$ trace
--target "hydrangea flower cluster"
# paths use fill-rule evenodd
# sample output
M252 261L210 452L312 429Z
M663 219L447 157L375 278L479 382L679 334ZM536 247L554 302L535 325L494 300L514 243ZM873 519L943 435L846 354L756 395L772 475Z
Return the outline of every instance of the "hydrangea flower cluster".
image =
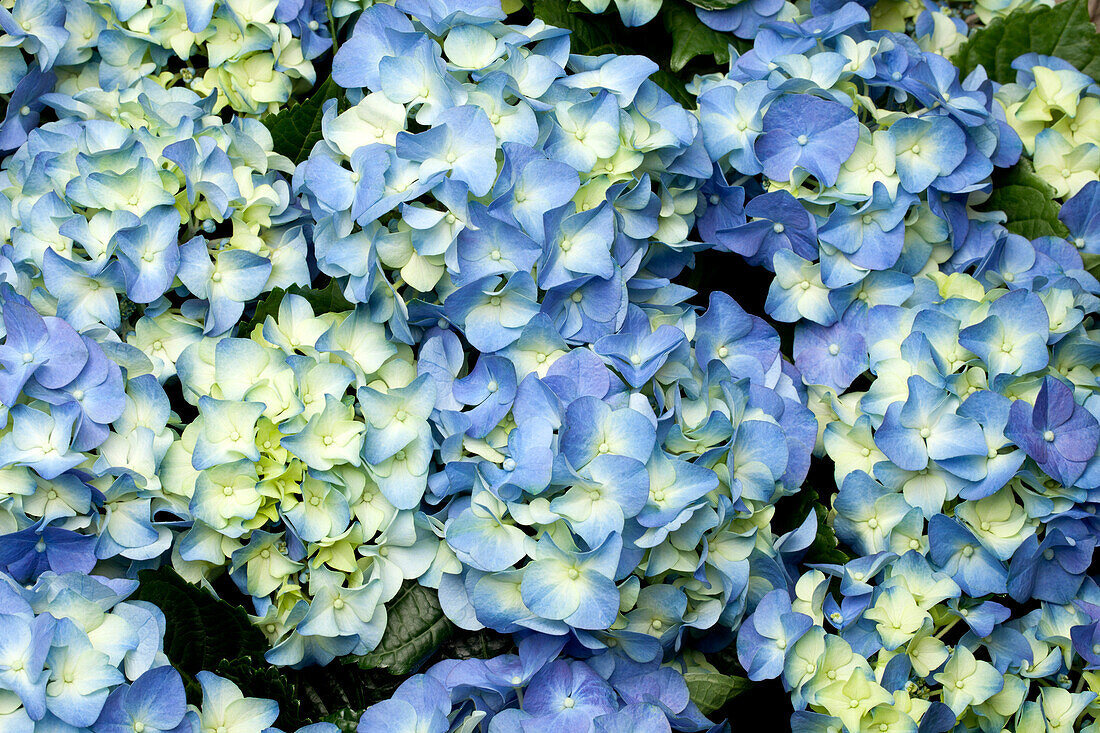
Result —
M699 317L670 278L691 261L693 212L709 168L695 119L646 78L653 67L642 58L570 61L567 36L537 25L531 34L543 55L489 57L484 66L449 70L424 85L448 91L429 130L410 135L405 108L370 88L357 105L337 115L335 101L325 109L325 138L295 173L295 186L312 212L317 267L339 281L355 310L315 315L306 300L293 294L252 334L231 335L246 305L271 288L309 284L304 237L265 128L245 117L216 122L210 101L148 81L115 97L96 89L49 101L65 118L37 129L7 164L12 224L5 308L8 426L0 445L12 482L4 542L25 552L6 569L27 583L44 570L87 572L106 559L134 572L166 555L184 576L198 582L226 569L253 601L256 621L273 642L272 662L301 665L374 649L386 626L385 606L405 578L441 586L448 614L466 628L580 630L594 649L625 640L646 660L678 645L683 628L735 627L748 600L750 575L785 577L784 557L806 548L814 527L781 541L767 529L772 501L796 490L806 472L813 421L779 352L777 334L722 295ZM494 156L475 146L458 167L447 167L472 137L447 137L438 161L408 159L405 145L466 126L456 115L483 123L493 150L502 145L500 169L480 170ZM484 90L531 81L519 62L540 70L542 102L515 100L520 126L495 133L493 115L457 97L494 104ZM333 185L347 185L358 202L373 189L353 170L368 155L387 163L362 170L399 180L369 215L338 208ZM361 34L400 26L390 6L368 9L336 59L336 79L346 78L342 59L378 42ZM446 27L446 39L496 32L515 42L529 37L491 17ZM394 115L401 115L384 142L353 147L375 114ZM198 416L183 426L161 384L176 380ZM424 13L435 34L399 39L439 53L443 26ZM564 600L537 590L574 571L578 582ZM495 599L527 574L527 589L501 608ZM415 119L435 103L427 98L408 103ZM176 116L165 119L154 101L166 95ZM584 555L586 572L556 566ZM466 361L462 338L486 355ZM506 536L481 545L492 532L492 516ZM601 484L623 484L597 501ZM380 57L378 67L414 56ZM71 551L51 559L53 544Z
M234 683L205 671L197 674L203 697L202 707L187 705L183 679L163 654L164 616L152 603L125 600L137 588L137 581L99 578L75 572L58 574L48 570L28 587L23 587L6 574L0 573L0 622L6 632L0 638L0 727L13 733L47 730L98 733L142 732L187 733L211 730L272 731L279 707L271 700L246 698ZM312 733L337 733L334 724L320 724L300 729Z
M24 146L3 161L0 212L7 240L0 251L0 295L4 335L0 347L0 449L6 481L0 506L1 546L13 548L2 564L21 582L32 582L43 570L88 572L97 562L114 558L131 574L172 547L174 525L153 515L176 504L161 492L160 462L175 439L178 419L161 383L176 374L175 363L184 347L208 334L222 335L235 327L247 303L269 289L309 283L304 233L280 168L290 169L286 159L273 153L270 132L255 119L233 117L227 123L212 114L213 95L204 101L185 87L165 88L149 77L116 94L91 87L71 97L52 92L43 97L60 118L33 130Z
M722 0L715 2L708 0L667 0L671 3L688 2L699 19L707 26L718 31L729 32L741 39L753 39L763 23L781 20L788 20L799 15L794 3L787 0ZM665 0L614 0L614 6L623 25L629 28L645 25L657 17ZM604 13L613 4L608 0L581 0L581 5L591 13Z
M846 0L812 0L808 2L793 2L789 0L666 0L671 4L684 4L708 28L745 40L754 40L760 30L771 23L793 21L808 10L815 15L831 12L844 4ZM870 12L873 29L902 33L912 29L912 23L922 16L943 31L968 17L986 25L1013 12L1029 10L1053 4L1053 0L976 0L972 6L956 7L943 3L927 3L916 0L855 0ZM634 29L657 19L665 4L665 0L596 0L580 0L580 4L590 13L605 13L613 6L623 26ZM965 25L961 30L965 36Z
M715 295L704 314L682 309L679 328L661 322L656 328L643 308L634 305L622 333L599 340L593 348L566 349L555 333L559 354L540 377L537 358L546 339L522 339L503 359L485 356L455 390L480 377L482 393L494 374L480 365L488 361L509 379L511 417L503 430L493 425L481 454L454 455L429 485L435 501L449 501L434 518L442 523L446 543L462 566L462 573L442 576L439 594L445 610L459 626L509 632L528 629L559 635L571 629L592 649L619 645L644 662L678 646L685 629L737 625L749 596L751 575L759 588L785 576L785 558L806 548L815 535L816 518L801 532L776 539L767 525L777 498L794 492L806 473L815 426L777 355L777 335L725 296ZM512 364L529 368L516 385ZM681 329L694 330L690 341Z
M88 730L99 718L112 692L128 682L158 677L158 669L177 675L161 651L165 617L156 606L138 601L125 601L137 586L136 581L95 578L76 572L60 574L46 572L26 589L6 574L0 575L0 622L5 630L0 640L0 719L5 730L35 731L36 722L60 730ZM177 720L161 729L170 730L183 720L182 710ZM181 702L183 688L179 682Z
M809 382L842 390L867 367L849 347L869 306L902 304L913 291L915 277L927 270L959 271L979 263L994 248L997 221L976 217L966 208L969 195L987 186L994 168L1015 164L1022 147L980 69L961 81L957 68L936 52L924 51L906 35L869 29L867 12L851 2L836 11L795 24L776 24L761 32L753 49L732 62L729 74L700 79L699 112L706 149L722 165L709 187L713 206L701 217L700 231L723 248L776 272L765 309L776 320L799 323L793 357Z
M698 7L703 23L752 43L721 72L691 82L692 108L677 103L645 56L580 53L569 33L497 0L73 0L0 0L0 410L0 625L0 727L18 731L273 731L279 708L206 671L197 675L192 707L164 651L165 614L132 596L139 571L169 566L189 582L241 596L275 666L301 667L368 655L383 643L402 585L418 583L437 597L447 625L510 636L519 653L438 662L361 715L360 731L722 731L693 704L688 682L716 672L703 655L730 645L750 680L780 679L794 706L793 729L812 733L1100 730L1100 591L1092 568L1100 525L1100 333L1100 85L1065 59L1030 52L995 82L980 65L964 75L949 59L971 35L956 9L931 3L741 0ZM722 291L699 294L682 284L702 252L762 268L771 325ZM780 522L815 461L836 481L817 511ZM1043 192L1038 223L1022 221L1002 181ZM965 16L982 24L1046 1L982 1ZM615 0L625 26L652 21L661 0ZM821 542L840 541L822 562Z
M408 348L389 343L383 326L370 320L368 308L316 317L307 301L293 293L282 300L277 318L271 316L247 338L202 338L183 349L176 363L185 399L198 408L198 415L167 448L159 464L162 494L176 516L195 520L173 547L172 564L184 577L197 581L228 569L241 590L254 599L257 623L275 645L268 658L278 664L328 663L336 656L373 651L387 626L386 607L405 580L424 576L435 562L439 541L419 508L433 451L428 419L436 399L430 379L418 376ZM369 463L369 457L388 450L385 459Z
M369 8L334 58L334 79L362 99L341 113L335 100L325 108L324 136L294 176L313 214L318 267L344 284L344 294L399 339L417 344L419 378L407 387L358 395L368 422L362 452L367 473L390 473L395 457L417 477L426 473L430 456L429 418L442 466L427 482L431 520L444 540L447 560L425 583L438 584L445 612L461 627L582 634L591 648L630 643L641 660L676 646L684 627L735 626L747 602L751 560L784 573L768 524L772 501L796 490L806 472L814 423L780 357L776 332L719 294L703 315L682 303L689 292L668 283L690 260L693 213L710 169L695 120L647 78L654 65L640 57L570 57L567 37L538 23L524 28L501 24L497 16L447 15L412 3ZM410 509L422 499L423 483L398 501L397 506ZM469 359L463 341L482 353ZM792 538L787 553L806 548ZM417 13L415 26L399 10Z
M166 88L184 87L206 97L217 91L214 103L217 110L227 106L237 113L255 115L288 103L293 90L309 89L316 77L311 60L328 50L332 43L325 20L325 3L320 0L151 0L147 2L122 2L115 0L9 0L0 7L0 99L6 103L6 114L0 126L0 151L16 150L38 124L47 92L73 96L90 87L105 90L109 96L121 93L146 79ZM345 0L341 3L345 14L358 4Z
M434 323L457 327L475 350L491 354L513 344L541 310L569 343L589 343L616 332L626 320L628 303L649 300L690 262L697 191L712 169L699 141L697 121L648 78L657 66L643 57L604 55L593 59L569 55L569 34L538 21L524 27L503 24L500 8L491 4L457 13L425 3L407 3L399 10L387 5L372 6L359 17L351 37L333 57L333 81L348 89L349 109L327 101L322 126L325 135L295 172L294 184L312 214L317 265L321 272L339 279L350 302L370 304L375 320L386 322L395 338L411 345Z
M43 96L62 118L32 131L26 144L6 159L0 177L0 210L11 244L3 259L19 287L78 330L120 331L124 315L156 314L170 307L165 294L176 288L194 298L180 307L203 322L206 334L224 334L239 321L245 304L271 288L309 283L304 257L306 246L281 168L289 168L286 159L272 152L271 133L257 120L235 116L227 125L212 114L213 95L206 100L181 87L166 89L146 78L135 86L114 94L92 87L69 97L56 93ZM165 361L167 353L151 350L150 357Z
M1090 723L1097 691L1091 670L1096 583L1089 575L1096 535L1092 500L1100 464L1094 320L1100 287L1081 259L1091 253L1100 187L1089 113L1095 82L1058 59L1029 55L1016 60L1017 84L993 85L977 71L961 81L952 65L903 36L866 30L867 15L852 4L832 14L763 29L753 50L734 60L729 75L700 80L699 112L708 149L730 172L716 184L714 237L724 248L775 271L766 306L770 316L796 324L793 354L821 428L816 450L834 463L837 491L829 522L853 558L846 564L812 565L793 586L766 594L738 633L737 654L751 679L782 678L796 706L795 730L1051 730ZM1036 173L1065 204L1058 215L1070 235L1027 239L1004 228L1005 214L978 212L994 168L1012 165L1021 153L1034 158ZM834 70L816 79L832 56ZM816 62L798 68L806 54Z
M1053 705L1048 720L1069 726L1096 696L1096 690L1062 690L1070 676L1089 687L1096 584L1087 573L1097 541L1091 490L1096 488L1100 429L1093 392L1096 384L1093 332L1084 325L1097 308L1097 282L1083 272L1075 249L1066 241L1045 243L1063 253L1066 270L1050 257L1042 274L1029 270L1010 287L985 285L967 274L932 275L902 307L883 305L870 308L866 321L870 387L830 396L819 415L824 425L821 447L834 462L839 490L832 502L835 533L857 556L845 565L821 565L805 572L792 589L768 594L738 633L738 654L752 677L783 676L797 703L814 714L796 717L802 730L858 730L881 723L914 729L924 716L1002 727L1015 716L1017 730L1031 730L1031 718ZM946 636L961 621L965 633Z
M550 637L534 635L520 640L518 653L488 659L446 660L405 681L391 698L368 708L359 721L359 733L415 730L430 733L482 730L505 733L540 729L570 731L590 730L604 733L694 731L729 732L729 725L712 725L689 699L687 683L675 666L663 666L658 662L640 663L621 653L605 652L582 660L559 657L563 643Z

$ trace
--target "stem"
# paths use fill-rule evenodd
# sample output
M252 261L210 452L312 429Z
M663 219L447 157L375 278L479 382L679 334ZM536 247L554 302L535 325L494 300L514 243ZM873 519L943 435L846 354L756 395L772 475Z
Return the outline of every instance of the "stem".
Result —
M940 639L961 620L956 618L935 634L934 638Z
M338 41L337 37L334 17L332 13L332 0L325 0L326 11L332 44L332 48L334 55L338 48Z

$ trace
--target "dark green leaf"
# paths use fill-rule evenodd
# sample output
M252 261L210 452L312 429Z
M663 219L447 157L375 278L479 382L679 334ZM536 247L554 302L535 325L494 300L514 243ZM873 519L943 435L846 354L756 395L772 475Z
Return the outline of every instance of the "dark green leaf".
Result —
M155 570L144 570L139 575L140 584L132 599L149 602L161 609L166 619L164 652L183 677L190 701L198 702L199 690L195 676L201 670L216 670L221 663L232 664L257 660L261 663L268 646L265 638L250 622L244 610L225 602L206 591L185 581L169 566Z
M664 69L658 69L650 78L667 92L679 104L688 109L693 109L695 106L695 98L687 91L685 82L670 72Z
M139 573L140 585L132 598L152 603L162 610L167 622L164 643L165 653L177 668L192 675L204 669L211 670L222 660L253 656L263 656L268 647L266 639L251 623L243 609L225 602L202 588L192 585L179 576L171 567L166 566L156 570L146 570Z
M264 660L268 642L251 623L243 610L184 580L169 567L141 572L139 587L133 599L149 602L161 608L166 617L165 653L184 678L189 702L200 704L201 692L195 676L200 669L211 671L234 682L246 696L274 699L280 706L279 727L287 731L324 720L335 723L343 730L353 730L361 712L371 705L391 696L403 679L385 669L362 669L352 660L336 660L324 667L310 667L300 670L273 667ZM410 592L414 586L404 589L392 605L401 605L400 614L415 614L434 603L434 591ZM391 624L395 617L405 619L406 627L415 620L402 615L391 615ZM482 645L491 649L495 642L486 639ZM229 584L224 594L230 593L233 586Z
M813 542L807 550L803 560L807 563L821 563L844 564L853 559L841 549L832 527L826 522L827 508L819 502L815 502L813 508L817 516L818 524L818 532Z
M276 287L257 303L253 317L237 331L243 337L250 335L256 326L262 326L268 315L277 318L280 304L287 293L303 296L311 306L315 315L352 310L354 306L345 298L339 285L335 279L331 279L324 288L305 288L295 285L285 289Z
M707 715L723 707L726 703L749 687L751 683L747 679L715 672L689 670L683 674L688 687L691 699L703 714Z
M801 490L794 495L782 498L777 503L772 522L773 531L778 534L790 532L802 526L812 511L817 517L817 532L814 540L806 550L802 559L803 563L845 563L852 559L840 545L831 526L827 523L828 509L826 503L828 496L823 500L814 486L834 485L833 472L833 465L831 461L814 458L811 462L810 472Z
M1054 190L1033 172L1031 164L1023 158L1017 165L1010 169L997 171L993 178L993 193L979 208L986 211L1002 211L1008 216L1005 227L1010 231L1030 239L1046 236L1066 236L1069 232L1057 218L1060 207L1054 199Z
M391 696L404 679L381 669L361 669L354 658L340 657L323 667L312 666L297 670L284 670L287 677L293 681L297 689L301 707L309 722L337 722L337 718L346 722L358 719L366 708Z
M1082 256L1086 270L1094 277L1100 278L1100 255L1095 254L1083 253Z
M488 630L473 631L455 630L454 634L442 644L439 650L441 656L446 659L462 659L477 658L486 659L512 652L514 648L514 643L511 636L498 633Z
M279 669L265 662L261 654L257 656L246 656L222 660L209 669L218 675L232 681L239 686L246 696L272 699L279 703L279 723L282 727L291 729L296 728L310 721L309 716L303 717L304 712L296 685L285 677Z
M313 91L312 96L300 102L293 103L273 115L264 118L263 122L271 132L274 150L290 159L296 164L302 162L308 155L316 142L322 138L322 113L324 104L328 99L342 98L342 90L330 77Z
M354 733L357 729L358 722L361 716L360 712L345 708L324 717L322 721L331 723L337 726L341 733Z
M445 616L440 606L436 591L409 581L387 606L388 618L387 628L378 647L371 653L360 658L359 663L362 668L383 667L397 676L409 673L434 652L452 635L454 628Z
M1010 64L1022 54L1032 52L1061 58L1095 79L1100 73L1100 37L1088 16L1086 0L1069 0L1051 7L1042 7L1027 11L1016 11L1004 18L993 21L988 27L974 31L967 42L959 50L953 60L964 76L979 65L983 66L993 80L1003 83L1014 82L1016 74Z
M716 11L729 9L743 1L741 0L687 0L693 5L702 9Z
M724 64L729 62L729 37L704 25L693 10L679 3L665 2L661 12L665 27L672 39L672 48L670 62L671 71L678 72L697 56L713 56L717 63Z
M572 8L569 0L533 0L532 9L535 16L550 25L571 30L571 48L573 52L589 54L594 48L615 42L606 24L588 19L594 16L587 13L581 13Z

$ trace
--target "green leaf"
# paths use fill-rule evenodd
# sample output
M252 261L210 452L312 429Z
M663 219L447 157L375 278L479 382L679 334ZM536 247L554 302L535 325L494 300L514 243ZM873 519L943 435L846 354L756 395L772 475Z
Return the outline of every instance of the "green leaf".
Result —
M690 670L684 673L684 678L689 690L690 698L705 716L721 708L730 700L748 688L752 684L747 679L715 672L694 670Z
M307 723L310 718L303 718L303 711L297 686L277 668L267 663L261 655L255 655L222 660L208 670L222 677L230 680L239 686L246 696L273 699L279 704L279 723L282 728L293 729Z
M280 714L277 723L282 730L295 730L304 725L325 720L337 723L342 730L353 730L361 712L371 705L391 696L403 679L381 669L361 669L351 660L336 660L324 667L309 667L301 670L274 667L266 662L267 640L250 622L243 609L185 581L169 567L139 573L140 586L132 598L152 603L162 609L166 619L165 653L183 677L189 702L199 705L201 692L195 676L200 669L211 671L234 682L246 696L273 699L279 704ZM229 582L219 593L229 598L235 589Z
M1095 277L1100 278L1100 255L1086 253L1082 253L1085 267L1088 273Z
M189 700L198 702L200 694L195 675L200 671L232 668L237 670L263 663L263 656L268 647L266 639L251 623L243 609L225 602L207 591L185 581L169 565L156 570L144 570L139 573L139 586L132 599L151 603L161 609L166 619L164 652L183 677ZM231 677L236 683L240 677Z
M729 9L739 4L744 0L687 0L693 5L702 9L716 11Z
M1060 207L1054 199L1054 189L1034 173L1030 163L1023 158L1018 164L1010 169L997 171L994 176L992 194L979 208L985 211L1003 211L1008 218L1004 226L1011 232L1032 239L1044 236L1066 236L1069 230L1057 219Z
M324 717L321 722L328 722L334 724L343 733L353 733L357 730L358 722L362 714L349 708L345 708Z
M730 37L704 25L692 9L680 4L666 2L661 9L665 28L672 37L672 48L670 62L671 71L678 72L697 56L712 56L718 64L728 63L730 59L729 50Z
M832 527L827 522L828 508L821 500L817 490L813 487L815 481L832 481L831 461L828 465L815 459L806 483L798 493L781 499L777 504L772 523L773 530L778 534L788 532L802 526L811 512L816 515L818 528L815 538L805 552L802 563L830 563L843 564L853 559L840 546Z
M335 279L330 279L324 288L309 288L293 285L288 288L275 288L257 303L252 318L237 331L243 338L252 333L255 327L263 325L268 315L277 318L280 304L287 293L303 296L311 306L315 315L352 310L354 306L345 298L339 285Z
M510 635L501 634L487 629L476 631L455 630L454 634L442 644L439 650L442 657L448 659L463 659L476 658L487 659L514 651L515 645Z
M315 143L322 138L322 112L324 103L331 98L342 99L342 90L330 77L318 87L308 99L293 103L276 114L265 117L263 121L270 131L275 152L285 156L297 164L301 162L307 157Z
M695 98L687 91L685 82L667 70L662 68L649 77L666 92L679 104L689 110L694 109L696 105Z
M833 529L827 522L827 508L819 502L815 502L813 508L817 516L818 524L818 529L816 537L807 550L803 559L804 563L820 563L845 564L853 558L840 549L838 540Z
M164 643L165 654L180 671L192 675L204 669L211 670L221 661L251 656L262 657L268 647L266 639L251 623L243 609L225 602L207 591L187 582L170 567L166 566L156 570L144 570L139 573L140 584L132 599L151 603L161 609L167 621Z
M387 606L388 616L387 628L377 649L359 659L360 667L367 668L383 667L395 675L408 674L433 653L452 635L454 627L446 618L440 606L436 591L409 581Z
M571 31L571 48L574 53L591 54L593 49L615 42L606 24L588 21L585 16L592 17L588 14L577 12L571 8L570 0L533 0L532 9L535 16L548 24Z
M357 721L364 709L391 696L404 679L381 669L361 669L355 658L340 657L323 667L312 666L297 670L284 669L285 673L295 684L306 719L310 722L333 722L342 727L335 718L345 721Z
M1100 76L1100 36L1089 18L1086 0L1069 0L1051 7L1042 7L1027 11L1016 11L1006 17L993 21L988 27L975 31L952 59L964 77L979 65L984 66L991 79L1003 83L1014 82L1016 74L1010 64L1022 54L1032 52L1061 58L1093 78Z

